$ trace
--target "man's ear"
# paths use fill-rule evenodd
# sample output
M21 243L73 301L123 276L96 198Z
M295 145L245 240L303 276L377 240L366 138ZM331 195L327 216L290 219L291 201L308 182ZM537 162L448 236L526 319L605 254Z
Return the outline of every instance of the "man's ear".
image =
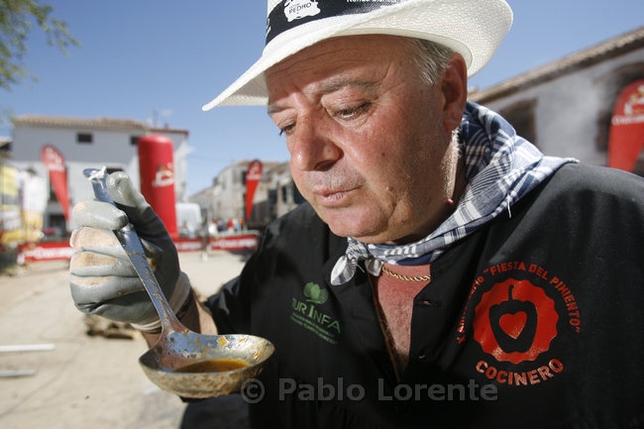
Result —
M444 72L440 84L444 102L443 111L443 124L446 131L452 131L460 125L467 98L467 68L463 57L457 53L453 53L449 63Z

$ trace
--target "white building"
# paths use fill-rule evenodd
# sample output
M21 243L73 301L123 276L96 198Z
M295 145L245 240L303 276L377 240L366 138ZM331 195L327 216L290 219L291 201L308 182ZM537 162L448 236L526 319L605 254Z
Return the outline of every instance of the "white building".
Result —
M486 89L470 92L469 99L484 105L500 113L513 124L519 134L534 143L547 155L579 158L582 162L598 165L606 165L612 114L614 105L622 89L633 82L644 79L644 27L635 30L545 65ZM641 152L634 171L644 176L644 152Z
M93 194L88 182L84 177L83 170L87 168L100 168L105 166L109 172L124 170L133 180L135 185L139 186L139 168L137 150L137 138L147 134L162 134L171 139L174 146L174 159L175 193L178 202L186 198L186 158L188 151L188 131L183 129L155 128L134 120L101 118L89 119L28 115L13 118L13 135L11 153L11 163L21 170L33 169L38 175L49 181L49 175L41 159L41 148L46 145L54 146L64 157L67 176L69 197L71 206L80 201L90 198ZM52 193L45 213L44 228L54 228L61 232L68 230L73 226L65 224L62 208Z
M282 163L263 161L263 173L254 195L251 218L247 219L248 227L260 229L271 221L291 210L303 201L296 189L291 176L288 163ZM246 160L235 163L223 169L213 181L212 186L189 197L190 202L199 204L208 219L215 221L220 220L226 222L231 219L244 219L245 211L246 185L245 181L247 169L250 162Z

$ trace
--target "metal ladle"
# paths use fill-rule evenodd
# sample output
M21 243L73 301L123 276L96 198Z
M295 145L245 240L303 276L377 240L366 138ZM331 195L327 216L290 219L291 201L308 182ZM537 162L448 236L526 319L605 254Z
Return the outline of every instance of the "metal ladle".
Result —
M148 262L141 242L133 227L129 225L115 233L125 250L144 286L160 318L162 332L157 341L139 360L140 365L150 380L162 389L187 398L203 398L224 395L241 390L245 382L261 372L263 365L275 350L273 344L264 338L248 335L205 335L196 333L183 326L176 317L164 295ZM107 190L105 169L85 169L84 174L90 181L97 199L114 204ZM181 368L195 364L221 360L241 361L245 366L237 369L220 371L181 372Z

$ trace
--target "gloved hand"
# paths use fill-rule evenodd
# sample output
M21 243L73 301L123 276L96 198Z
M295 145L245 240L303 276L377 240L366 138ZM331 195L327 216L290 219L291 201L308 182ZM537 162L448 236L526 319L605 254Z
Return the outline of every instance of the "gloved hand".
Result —
M186 275L181 273L176 248L162 222L125 173L117 172L107 176L107 188L116 206L109 203L93 200L78 203L73 210L73 220L80 227L72 232L70 243L75 251L70 263L70 281L72 297L78 309L87 314L97 314L112 320L131 323L135 328L152 333L160 327L159 318L125 251L113 232L131 223L137 232L160 285L173 310L178 312L190 296L190 285Z

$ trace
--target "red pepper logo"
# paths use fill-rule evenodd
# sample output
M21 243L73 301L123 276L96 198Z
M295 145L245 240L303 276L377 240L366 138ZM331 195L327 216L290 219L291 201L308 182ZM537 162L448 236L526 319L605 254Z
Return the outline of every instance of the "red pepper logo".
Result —
M525 352L529 350L534 342L538 320L537 310L535 304L529 301L516 300L513 296L513 290L516 285L510 284L508 291L508 299L497 304L491 306L489 312L490 326L500 348L507 353L516 352Z
M559 317L555 309L555 302L546 295L543 289L535 286L530 281L510 279L504 282L495 284L490 290L482 295L481 301L475 309L475 317L473 322L474 338L486 353L492 355L499 361L508 361L516 364L525 361L533 361L542 353L548 350L551 342L557 335L557 322Z

